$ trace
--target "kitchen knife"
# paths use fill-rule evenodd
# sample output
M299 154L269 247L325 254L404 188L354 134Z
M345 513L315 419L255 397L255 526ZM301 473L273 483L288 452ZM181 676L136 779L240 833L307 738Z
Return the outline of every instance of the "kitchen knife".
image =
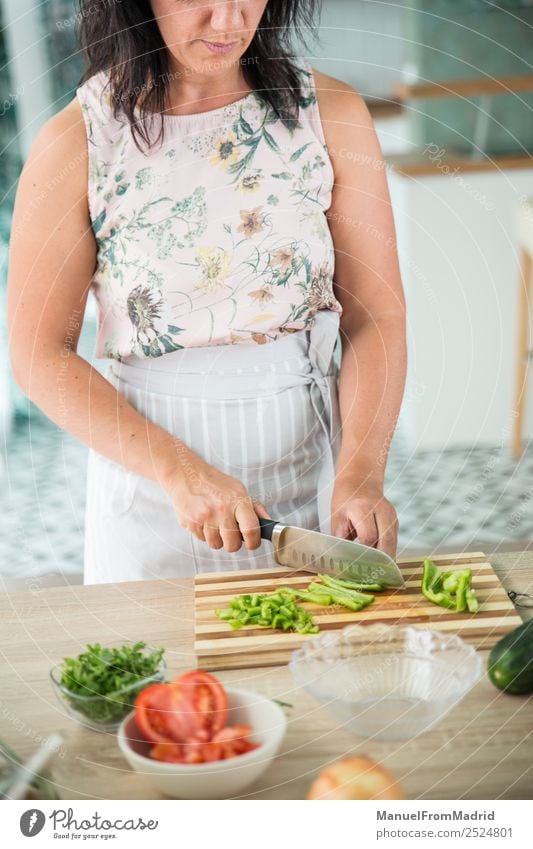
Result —
M283 566L365 583L379 583L385 586L403 588L405 584L402 574L393 559L386 553L358 542L284 524L276 520L259 518L261 537L273 542L275 561Z

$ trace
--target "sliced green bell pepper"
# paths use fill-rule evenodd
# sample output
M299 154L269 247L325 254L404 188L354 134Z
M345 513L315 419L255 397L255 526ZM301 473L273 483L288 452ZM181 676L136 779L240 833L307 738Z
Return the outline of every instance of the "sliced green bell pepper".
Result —
M440 606L459 612L467 610L473 613L478 612L479 604L471 585L472 577L472 569L466 569L451 571L442 571L429 559L424 559L423 564L422 593L429 601Z

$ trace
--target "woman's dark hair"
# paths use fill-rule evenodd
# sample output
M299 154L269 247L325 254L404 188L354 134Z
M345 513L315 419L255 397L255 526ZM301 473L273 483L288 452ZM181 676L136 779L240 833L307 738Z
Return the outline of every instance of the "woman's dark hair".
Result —
M110 93L115 117L121 112L129 119L135 143L140 151L139 139L149 147L154 143L147 129L148 119L152 120L155 113L164 113L168 106L167 98L170 73L167 48L153 14L149 0L79 0L78 35L88 65L80 81L80 85L98 72L105 71L109 74ZM306 47L305 29L316 32L316 19L320 11L321 0L269 0L253 39L241 60L245 80L273 109L278 117L288 126L298 120L301 91L301 78L297 67L291 58L294 33ZM158 140L163 139L165 122L161 119Z

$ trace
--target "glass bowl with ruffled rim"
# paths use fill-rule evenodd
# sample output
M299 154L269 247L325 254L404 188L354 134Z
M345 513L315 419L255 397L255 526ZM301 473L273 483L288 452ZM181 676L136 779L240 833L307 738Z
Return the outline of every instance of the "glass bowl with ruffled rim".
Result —
M294 680L324 706L344 726L360 737L388 740L402 740L414 738L434 727L463 697L478 681L482 673L482 660L476 650L457 635L410 626L373 623L362 625L351 625L341 630L322 632L293 653L288 665Z

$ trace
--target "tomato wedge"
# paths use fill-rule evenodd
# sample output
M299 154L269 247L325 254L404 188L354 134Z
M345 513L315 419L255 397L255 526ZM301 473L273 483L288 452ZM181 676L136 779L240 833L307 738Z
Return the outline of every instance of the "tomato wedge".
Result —
M195 670L178 677L171 682L151 685L139 693L135 701L135 719L140 732L152 745L149 757L168 763L196 764L213 762L235 757L257 748L259 744L251 742L248 738L252 731L251 726L242 724L231 727L227 726L229 714L228 697L221 683L213 676L206 672Z
M177 677L171 685L177 687L184 693L196 714L196 732L206 732L206 739L210 739L215 733L225 727L228 719L228 697L222 685L215 677L204 671L195 670Z
M193 737L199 740L208 739L208 735L203 733L201 719L191 698L191 693L174 681L165 685L167 689L167 701L168 711L165 717L165 729L168 736L176 742L181 743Z
M154 743L170 743L175 742L167 728L167 720L170 714L169 687L166 683L149 685L138 694L134 703L136 724L147 741Z
M214 762L223 759L223 748L222 744L212 741L204 743L203 750L204 762Z
M252 742L247 739L248 735L253 731L250 725L237 725L232 727L226 727L219 731L213 738L213 742L221 744L223 751L223 758L226 759L248 752L258 747L258 744Z
M170 743L159 743L152 747L149 753L151 758L164 762L173 763L181 763L183 760L182 744Z
M150 751L150 757L163 762L191 764L196 763L205 763L214 762L223 759L223 745L219 743L197 741L192 739L182 744L159 743L152 747Z

